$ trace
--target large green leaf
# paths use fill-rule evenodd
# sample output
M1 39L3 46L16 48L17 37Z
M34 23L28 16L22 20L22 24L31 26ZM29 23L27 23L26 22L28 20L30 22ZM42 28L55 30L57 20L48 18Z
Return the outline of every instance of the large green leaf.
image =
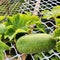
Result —
M56 45L56 49L59 53L60 51L60 41L59 42L58 41Z
M5 35L9 35L9 36L13 35L13 34L15 31L13 27L13 25L10 25L5 28L7 28L5 34Z
M16 34L18 34L18 33L28 33L25 30L22 30L22 29L17 29L15 32L12 32L13 30L11 31L11 33L10 33L10 31L7 32L7 35L5 35L5 40L8 37L10 39L10 42L12 39L16 37ZM12 33L12 34L11 34Z
M52 10L54 13L54 18L57 26L60 26L60 6L57 6L52 9Z
M1 51L5 50L9 50L10 48L10 47L1 41L0 42L0 50L3 50Z
M41 20L38 16L33 15L26 13L28 14L18 14L11 16L7 16L7 18L8 18L6 23L7 29L5 34L6 34L5 38L8 37L9 37L10 40L12 40L14 36L15 38L15 36L18 32L16 34L16 31L19 31L19 33L22 32L23 33L24 32L28 32L28 27L30 27L32 25L36 24L40 24Z
M52 8L51 11L47 10L42 11L43 17L42 18L48 19L53 18L55 20L56 24L56 26L60 26L60 6L56 6Z
M47 18L47 19L51 18L53 13L52 12L48 10L44 10L43 12L42 10L43 17L41 18Z
M57 18L55 17L60 16L60 6L56 6L52 9L50 10L52 11L46 10L42 11L43 17L41 18L47 18L48 19L54 17L52 18Z
M20 28L21 29L26 30L27 32L27 27L33 24L38 23L39 23L39 19L40 20L38 16L32 15L20 14L15 14L17 15L9 16L8 15L7 25L13 25L13 27L15 30Z
M0 24L0 34L4 34L6 30L6 26L4 24Z
M4 16L0 16L0 21L4 19L6 17Z
M54 34L54 38L57 42L56 45L56 49L59 53L60 51L60 28L58 28L54 31L53 36Z
M55 18L56 26L59 27L60 27L60 18Z
M13 17L11 16L7 16L7 25L6 23L7 26L12 25L13 25Z
M4 54L2 50L0 50L0 60L4 60Z
M54 37L60 37L60 28L56 28L58 29L55 29L54 34L53 32Z
M55 6L52 10L51 8L51 12L53 12L54 17L60 16L60 6Z

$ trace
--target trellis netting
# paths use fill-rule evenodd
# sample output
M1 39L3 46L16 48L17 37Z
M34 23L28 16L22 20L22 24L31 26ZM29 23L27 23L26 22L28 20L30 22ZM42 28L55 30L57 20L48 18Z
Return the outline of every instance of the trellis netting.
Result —
M28 12L32 12L30 13L36 14L41 17L41 11L46 10L46 9L49 10L53 8L55 6L60 5L60 0L25 0L25 2L21 4L21 7L19 1L17 0L16 1L12 0L9 1L7 0L4 2L1 0L0 1L0 15L5 15L9 14L10 15L18 13L25 13L27 11ZM39 56L37 57L41 59L40 60L60 60L60 53L55 51L56 50L51 50L51 51L47 53L47 56L46 53L42 52L41 53L43 57L42 58L40 57ZM52 19L50 20L40 22L46 26L46 28L45 28L47 32L52 33L53 32L55 28L55 24L53 20ZM20 53L19 55L16 49L12 43L11 44L12 48L14 48L16 55L10 58L6 57L6 59L4 60L12 60L17 57L20 57L20 60L22 60L21 57L23 54L20 55ZM32 60L35 60L33 55L31 55ZM52 58L56 58L57 59L52 59ZM5 51L4 53L6 54ZM36 32L38 32L37 30ZM38 3L38 4L37 5L37 3ZM37 7L38 7L38 8L37 9ZM36 9L36 10L35 11L35 9ZM39 59L38 59L38 60L39 60Z

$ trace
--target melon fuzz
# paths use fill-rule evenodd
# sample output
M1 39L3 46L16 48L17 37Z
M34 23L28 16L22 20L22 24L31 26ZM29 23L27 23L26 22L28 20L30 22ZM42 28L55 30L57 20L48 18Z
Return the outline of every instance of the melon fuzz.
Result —
M40 34L32 34L24 36L18 39L17 43L16 44L17 50L21 53L30 54L42 52L48 51L54 48L55 48L56 42L51 35L47 34L42 34L44 33Z

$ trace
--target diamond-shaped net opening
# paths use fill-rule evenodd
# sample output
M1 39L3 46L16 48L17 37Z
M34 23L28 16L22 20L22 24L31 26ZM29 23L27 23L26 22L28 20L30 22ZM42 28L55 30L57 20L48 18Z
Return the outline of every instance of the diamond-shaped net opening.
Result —
M23 4L21 6L19 1L9 0L4 0L6 1L0 0L0 15L12 15L18 13L23 13L27 12L25 11L30 12L39 16L41 16L41 13L40 12L47 9L48 10L52 9L54 6L60 5L60 1L58 0L40 0L42 1L38 0L25 0L25 3L21 3ZM48 53L41 52L41 53L43 57L38 56L38 60L39 60L40 57L40 60L56 60L60 60L60 53L54 50L51 50L51 52L46 52ZM53 19L45 21L42 21L42 25L43 23L46 27L45 29L48 33L52 33L54 31L55 27L55 23ZM12 43L11 44L12 48L14 48L15 54L16 55L10 58L7 57L5 60L12 60L16 58L17 57L19 57L19 60L22 60L21 56L23 56L23 54L18 54L18 53L16 49ZM34 60L35 60L33 55L31 55L31 58ZM38 1L40 2L37 2ZM36 7L36 5L37 5L37 6ZM5 54L6 54L6 53L5 52ZM54 59L54 58L55 58L56 59Z

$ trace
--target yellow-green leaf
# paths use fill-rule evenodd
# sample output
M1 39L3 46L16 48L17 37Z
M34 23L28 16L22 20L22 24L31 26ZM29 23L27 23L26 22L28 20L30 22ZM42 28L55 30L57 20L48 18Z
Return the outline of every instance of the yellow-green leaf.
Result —
M59 42L58 41L56 45L56 49L59 53L60 51L60 41Z
M2 50L0 50L0 60L4 60L4 54Z
M0 42L0 50L3 50L1 51L5 50L9 50L10 48L10 47L1 41Z
M0 24L0 34L1 34L5 33L6 29L6 26L4 24Z

